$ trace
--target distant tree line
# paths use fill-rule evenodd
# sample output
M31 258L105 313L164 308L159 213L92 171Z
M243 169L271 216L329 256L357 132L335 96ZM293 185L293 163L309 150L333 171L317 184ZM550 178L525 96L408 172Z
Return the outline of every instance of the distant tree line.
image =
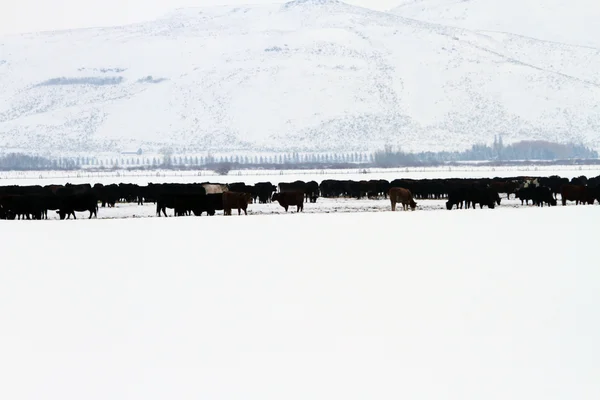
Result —
M540 160L544 161L578 159L598 159L598 152L580 144L569 143L563 144L544 141L522 141L505 146L501 138L496 138L492 146L480 144L473 145L470 149L460 152L425 152L413 153L393 150L391 146L387 146L381 151L376 152L374 156L374 165L380 167L393 167L417 165L437 165L451 162L470 161L497 161Z
M0 157L0 170L44 170L48 169L63 170L74 170L82 168L117 169L143 169L172 168L176 169L185 167L206 169L216 165L227 164L236 167L244 167L279 166L335 164L365 164L373 162L373 154L357 153L342 154L337 153L325 154L303 154L297 153L266 155L242 156L178 156L168 153L153 157L131 156L113 157L105 159L84 156L74 157L59 157L51 159L37 156L32 156L20 153L12 153Z
M47 158L17 153L13 153L0 156L0 170L75 170L83 168L90 169L143 169L147 170L164 169L192 170L197 169L216 171L221 174L225 174L232 169L308 169L376 167L430 166L469 161L486 161L497 165L509 163L515 164L519 160L598 160L598 152L579 144L562 144L544 141L523 141L504 146L501 137L496 139L492 145L478 144L465 151L459 152L421 152L415 153L393 150L391 146L386 146L383 150L368 154L356 152L348 153L310 153L304 154L296 152L285 154L259 155L200 156L174 155L168 150L157 156L149 157L129 154L105 159L87 156Z
M53 169L54 165L52 161L43 157L14 153L10 153L0 157L0 170L15 170L19 171L36 170L48 170Z

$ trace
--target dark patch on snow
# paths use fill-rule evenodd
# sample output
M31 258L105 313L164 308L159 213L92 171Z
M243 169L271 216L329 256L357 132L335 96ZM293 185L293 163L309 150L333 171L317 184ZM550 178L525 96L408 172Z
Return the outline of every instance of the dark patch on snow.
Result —
M123 72L127 70L126 68L88 68L82 67L77 70L81 72L88 70L103 73L119 73Z
M123 72L127 69L119 68L101 68L99 71L103 73L108 73L110 72L119 73Z
M155 78L150 75L143 78L141 78L136 82L141 83L159 83L167 80L167 78Z
M294 0L288 2L283 5L283 7L287 8L299 6L314 6L333 5L337 5L341 3L340 1L336 0Z
M40 83L34 86L50 86L73 85L89 85L96 86L113 85L117 85L123 82L124 78L120 76L116 77L84 77L78 78L70 77L62 77L49 79Z

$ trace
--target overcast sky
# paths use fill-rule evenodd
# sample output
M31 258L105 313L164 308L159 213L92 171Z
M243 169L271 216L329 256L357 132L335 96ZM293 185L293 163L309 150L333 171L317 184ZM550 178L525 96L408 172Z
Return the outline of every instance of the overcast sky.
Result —
M236 4L253 4L282 3L286 1L278 0L0 0L0 35L38 31L119 25L154 19L174 9L182 7ZM349 0L345 2L353 4L380 10L388 9L403 2L403 0Z

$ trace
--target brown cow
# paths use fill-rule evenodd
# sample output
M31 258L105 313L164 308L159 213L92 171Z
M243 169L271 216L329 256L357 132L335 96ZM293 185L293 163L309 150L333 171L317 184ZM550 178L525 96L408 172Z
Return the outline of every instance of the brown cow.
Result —
M392 211L396 210L396 203L402 203L404 210L408 210L409 205L412 211L414 211L417 205L413 198L412 193L407 189L399 187L392 187L388 193L390 198Z
M577 205L582 204L593 204L594 200L593 196L590 196L587 186L579 185L566 184L561 186L561 193L562 203L564 207L567 201L575 201Z
M231 192L227 191L222 193L224 215L232 215L232 209L238 208L238 215L241 215L241 211L242 209L247 216L247 207L250 202L253 196L249 193Z
M272 197L272 202L277 201L285 210L287 212L289 206L297 206L297 212L303 211L304 197L304 191L289 191L287 192L275 193Z

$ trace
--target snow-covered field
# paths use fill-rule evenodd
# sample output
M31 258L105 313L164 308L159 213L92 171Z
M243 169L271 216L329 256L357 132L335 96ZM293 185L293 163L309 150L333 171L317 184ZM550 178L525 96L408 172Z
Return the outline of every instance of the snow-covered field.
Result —
M0 397L13 400L174 399L434 399L595 400L600 398L600 348L596 340L600 337L600 271L597 260L597 222L600 218L600 206L518 210L510 208L484 211L315 214L237 218L188 218L99 220L71 222L1 221L2 265L0 269Z
M289 182L297 180L315 180L319 182L325 179L356 180L384 179L391 180L398 178L423 179L446 178L479 178L529 176L543 176L558 175L569 178L585 175L589 177L600 175L600 165L562 165L540 166L509 166L495 167L472 165L451 167L421 167L311 170L234 170L225 176L215 174L213 171L177 171L169 170L147 171L130 171L126 170L112 171L32 171L20 172L16 171L4 172L0 171L0 186L11 185L38 185L76 183L104 184L119 183L133 183L144 185L151 183L180 182L212 182L229 183L242 181L251 184L258 182L269 181L275 184L282 182Z

